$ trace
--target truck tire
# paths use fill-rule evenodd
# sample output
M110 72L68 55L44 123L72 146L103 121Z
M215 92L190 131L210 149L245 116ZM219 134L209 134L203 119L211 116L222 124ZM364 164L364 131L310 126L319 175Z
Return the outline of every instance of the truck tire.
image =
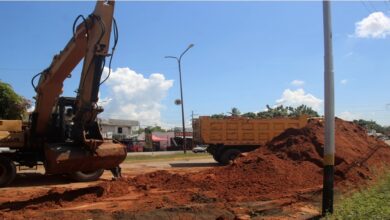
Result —
M237 149L229 149L225 151L224 151L221 156L220 158L220 162L222 165L226 165L230 164L230 161L233 161L240 153L241 155L241 151Z
M80 182L86 182L95 181L99 179L102 175L104 173L104 169L99 169L99 170L88 172L86 172L80 171L69 174L69 177L75 181Z
M221 159L220 155L216 154L212 154L213 158L216 162L221 163L220 157Z
M0 156L0 187L4 187L8 185L15 179L16 175L16 167L13 161L6 157L2 156Z

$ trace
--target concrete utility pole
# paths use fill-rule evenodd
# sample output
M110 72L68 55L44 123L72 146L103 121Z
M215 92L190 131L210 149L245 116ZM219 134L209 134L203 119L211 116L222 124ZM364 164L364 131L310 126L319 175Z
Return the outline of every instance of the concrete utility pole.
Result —
M193 125L194 117L195 116L199 115L198 114L194 114L194 111L192 111L191 116L191 121Z
M193 126L194 114L193 110L192 112L191 110L191 126Z
M194 44L190 44L184 52L178 57L171 56L167 56L164 58L169 58L176 59L178 63L179 74L180 80L180 85L181 103L182 119L182 123L183 141L183 150L186 155L186 137L184 113L184 104L183 95L182 82L181 65L181 60L183 56L188 50L194 46Z
M325 85L324 83L325 93L325 135L324 158L323 160L324 164L323 191L323 195L322 214L324 216L328 213L333 213L333 196L334 174L334 160L335 152L334 129L335 125L334 110L334 80L333 65L332 42L332 35L331 12L331 5L329 0L323 0L323 17L324 39L324 67L324 77Z

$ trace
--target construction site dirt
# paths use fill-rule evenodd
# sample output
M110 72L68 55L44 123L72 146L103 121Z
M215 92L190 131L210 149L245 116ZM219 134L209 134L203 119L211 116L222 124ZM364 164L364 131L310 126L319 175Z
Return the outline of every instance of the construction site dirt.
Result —
M18 178L12 187L1 189L0 200L0 218L5 219L50 219L54 218L65 219L247 219L251 218L266 219L304 219L314 217L320 213L320 207L322 184L322 154L324 142L324 123L319 120L312 120L302 129L288 129L265 145L254 151L241 156L228 166L218 166L207 158L195 162L200 166L149 166L145 163L141 164L123 164L124 179L111 181L107 172L100 181L92 183L67 183L65 179L48 176L44 179L34 177L41 174L27 174ZM335 177L337 194L347 193L373 182L390 164L390 146L367 135L364 129L350 122L336 119L336 166Z

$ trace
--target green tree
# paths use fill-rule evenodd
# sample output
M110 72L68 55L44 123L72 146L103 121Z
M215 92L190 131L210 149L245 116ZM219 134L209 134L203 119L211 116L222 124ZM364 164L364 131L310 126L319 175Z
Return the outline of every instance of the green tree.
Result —
M290 107L285 107L282 105L278 106L274 108L272 108L268 105L266 105L267 110L260 112L257 113L257 117L260 118L271 118L284 117L288 117L289 115L289 110L290 112L292 108Z
M232 111L227 113L230 114L232 116L240 116L241 114L241 113L238 108L234 107L230 110Z
M252 112L248 112L241 115L243 117L252 118L256 118L257 117L256 113Z
M310 117L319 117L319 113L312 109L312 108L305 105L301 105L295 108L290 106L284 106L282 105L274 107L273 108L268 105L266 105L266 110L259 112L255 113L253 112L249 112L242 114L240 112L237 108L232 108L231 112L227 112L233 116L238 116L250 118L262 118L266 119L270 118L291 117L298 117L302 115L306 115ZM222 113L220 114L215 114L210 117L212 118L223 118L227 116Z
M167 131L160 126L156 126L158 125L154 126L149 126L148 129L150 129L151 132L165 132Z
M319 117L319 116L318 112L317 112L310 107L309 107L305 105L301 105L295 108L291 108L290 116L298 117L302 115L306 115L312 117Z
M385 127L385 134L389 136L390 136L390 126L386 126L388 127Z
M0 119L22 119L22 118L26 113L28 108L31 106L30 101L19 95L13 90L12 86L7 83L0 81Z
M173 129L167 129L169 130L164 129L160 126L154 125L156 126L148 126L145 128L139 128L137 132L135 133L139 134L143 134L141 133L145 132L145 129L148 129L148 131L153 132L162 132L173 131Z
M211 118L220 119L224 118L227 116L223 113L219 113L221 114L214 114L210 116Z
M389 131L389 127L384 127L376 123L375 121L371 120L370 121L362 119L358 119L360 120L354 120L353 122L367 129L367 130L371 130L373 129L377 132L382 133L386 133L386 131Z
M312 108L305 105L301 105L295 108L290 106L284 106L282 105L272 108L268 105L267 106L267 110L260 112L257 113L257 117L260 118L266 118L287 117L298 117L302 115L306 115L310 117L319 117L319 113L312 109Z

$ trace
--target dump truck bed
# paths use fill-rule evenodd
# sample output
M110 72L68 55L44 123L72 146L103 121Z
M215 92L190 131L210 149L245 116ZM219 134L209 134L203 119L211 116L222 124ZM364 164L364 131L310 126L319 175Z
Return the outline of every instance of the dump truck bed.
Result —
M200 144L234 146L251 145L262 145L281 133L286 129L291 128L300 128L306 125L308 117L304 116L297 118L286 118L264 119L253 119L241 117L231 117L219 119L217 118L212 118L208 116L200 116L199 119L194 120L193 126L194 136L194 143Z

